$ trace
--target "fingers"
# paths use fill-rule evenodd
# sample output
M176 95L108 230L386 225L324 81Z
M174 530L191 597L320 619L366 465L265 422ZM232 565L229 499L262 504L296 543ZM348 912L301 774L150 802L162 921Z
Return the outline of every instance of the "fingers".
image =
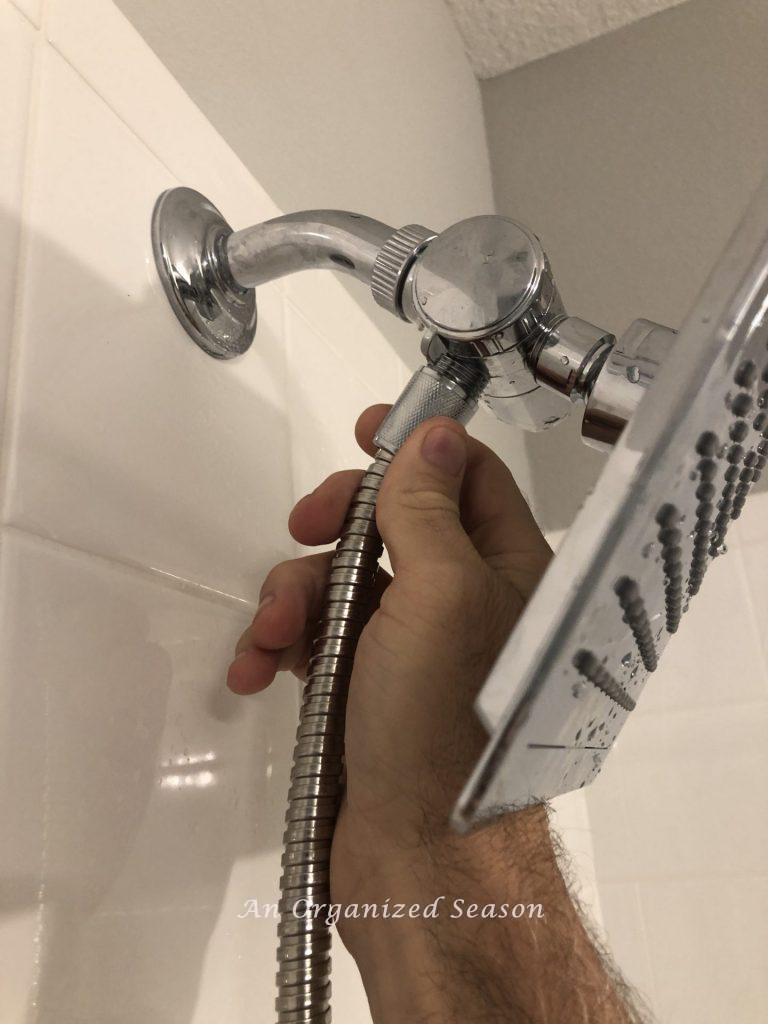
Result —
M242 635L236 646L236 656L228 671L227 686L238 694L254 693L267 688L279 670L289 670L302 674L308 660L316 623L321 613L323 597L333 551L282 562L270 571L262 588L262 599L251 624ZM377 579L377 601L390 581L388 574L381 570Z
M333 473L311 493L301 498L292 511L289 518L289 531L294 539L305 545L315 545L331 543L338 538L350 503L363 474L358 469ZM373 456L376 451L372 438L384 417L391 407L387 405L374 405L365 410L357 421L355 431L358 444L368 454Z
M307 621L317 617L332 553L324 553L281 563L272 569L266 578L262 588L261 601L251 624L241 637L236 648L236 657L229 669L227 680L228 687L238 693L252 693L263 689L271 683L278 670L299 668L307 653L305 636Z
M355 436L358 444L369 456L374 456L377 450L373 442L374 436L384 418L391 408L391 405L379 404L367 408L359 417L355 427Z
M464 427L452 420L440 416L421 424L402 446L385 475L377 505L377 523L395 570L405 565L412 567L427 566L469 558L475 553L460 520L460 500L463 480L468 458L468 440Z
M338 538L351 501L362 477L363 473L359 470L348 470L332 474L311 493L300 499L290 514L288 525L291 536L301 544L314 545L331 543Z

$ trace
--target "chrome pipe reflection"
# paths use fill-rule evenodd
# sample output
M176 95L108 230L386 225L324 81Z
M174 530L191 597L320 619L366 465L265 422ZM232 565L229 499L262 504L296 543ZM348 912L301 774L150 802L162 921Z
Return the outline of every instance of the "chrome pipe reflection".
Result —
M285 215L232 233L226 241L226 253L232 278L242 288L252 288L272 280L307 269L323 268L347 273L370 285L375 261L385 242L394 232L393 228L377 220L350 212L334 210L315 210Z

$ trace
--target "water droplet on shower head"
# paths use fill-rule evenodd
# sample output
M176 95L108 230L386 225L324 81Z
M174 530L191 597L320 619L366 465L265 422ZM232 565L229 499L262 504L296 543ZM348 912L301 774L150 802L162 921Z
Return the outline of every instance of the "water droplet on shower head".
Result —
M632 654L628 652L621 658L621 664L625 667L629 667L632 663Z

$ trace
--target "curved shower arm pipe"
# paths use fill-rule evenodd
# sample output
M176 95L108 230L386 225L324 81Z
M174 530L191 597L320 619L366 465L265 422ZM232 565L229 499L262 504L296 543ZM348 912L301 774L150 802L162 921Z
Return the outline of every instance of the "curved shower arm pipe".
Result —
M330 269L350 274L370 286L375 262L381 250L395 229L377 220L359 214L337 210L313 210L285 215L232 233L226 241L226 255L232 279L241 287L248 289L305 269Z

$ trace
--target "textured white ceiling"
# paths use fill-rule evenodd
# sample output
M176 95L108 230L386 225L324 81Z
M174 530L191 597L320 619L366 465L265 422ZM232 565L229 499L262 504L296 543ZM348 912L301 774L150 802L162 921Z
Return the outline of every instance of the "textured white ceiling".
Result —
M481 79L491 78L531 61L573 46L665 9L679 5L687 0L445 0L463 38L466 51L477 77Z

